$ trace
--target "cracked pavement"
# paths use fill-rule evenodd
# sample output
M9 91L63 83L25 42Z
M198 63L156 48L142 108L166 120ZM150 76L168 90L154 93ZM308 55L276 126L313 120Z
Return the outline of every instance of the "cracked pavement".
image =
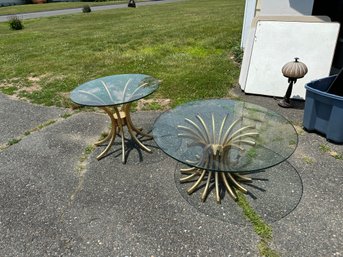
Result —
M152 154L140 151L128 142L128 158L125 166L121 162L119 141L115 144L107 157L97 162L95 156L101 152L101 147L95 149L84 162L86 166L81 175L78 171L79 162L87 146L97 141L101 133L109 128L107 116L97 112L74 112L69 118L63 118L63 114L72 112L67 109L34 105L0 94L0 145L14 138L23 137L19 142L8 147L0 152L0 256L260 256L257 247L260 239L234 203L229 198L230 204L221 206L215 205L216 210L204 211L180 192L174 176L178 164L158 149L152 140L144 142L154 150ZM273 98L245 95L236 89L235 94L242 99L278 111L299 126L299 145L289 162L297 171L300 176L301 187L297 184L301 198L290 205L289 214L274 221L267 221L273 229L271 248L283 256L343 256L343 251L343 190L341 186L343 179L343 160L337 159L320 150L321 145L326 145L335 152L343 153L343 146L329 143L322 136L301 131L303 109L280 109ZM132 115L134 122L149 130L160 112L137 112ZM278 201L278 196L267 191L258 199L263 202L264 196L272 196L263 203ZM57 121L24 137L25 132L33 129L50 120ZM218 217L222 207L229 218ZM287 176L295 178L292 172Z

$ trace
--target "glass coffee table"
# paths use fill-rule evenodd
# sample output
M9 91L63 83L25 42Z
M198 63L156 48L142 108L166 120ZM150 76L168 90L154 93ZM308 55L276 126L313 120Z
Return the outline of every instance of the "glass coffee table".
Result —
M100 78L84 83L73 90L70 95L71 100L78 105L85 106L98 107L104 110L108 115L111 121L111 127L110 131L106 137L95 144L98 145L102 144L108 141L108 145L97 157L98 160L102 158L106 155L113 144L117 134L120 135L122 144L122 162L125 163L125 159L124 126L126 126L131 137L138 145L139 147L148 152L152 151L147 147L137 138L136 134L147 137L152 137L148 134L143 132L142 129L135 127L132 121L130 114L131 103L152 94L159 86L159 81L156 79L150 76L142 74L119 74Z
M237 200L236 190L247 193L244 183L252 183L252 179L246 174L257 172L278 165L290 157L297 147L298 137L296 130L288 120L279 114L263 107L245 102L221 99L214 99L191 102L177 107L162 114L155 122L153 128L153 136L156 143L167 155L188 166L180 170L183 175L180 179L181 183L190 182L191 184L187 191L189 195L198 190L202 190L201 200L205 201L210 192L214 190L217 203L221 202L220 192L219 188L224 188L233 199Z

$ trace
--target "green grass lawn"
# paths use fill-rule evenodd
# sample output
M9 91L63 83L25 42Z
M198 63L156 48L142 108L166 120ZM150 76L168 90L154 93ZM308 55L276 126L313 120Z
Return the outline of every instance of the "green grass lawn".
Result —
M111 0L113 1L99 2L62 2L54 3L36 4L14 5L12 6L0 7L0 15L8 15L24 13L32 12L47 11L63 9L74 8L80 8L84 6L85 5L93 6L106 5L110 5L122 3L126 3L129 1L121 0Z
M27 98L36 103L48 105L68 106L68 93L81 83L103 76L124 73L139 73L148 74L162 80L161 87L152 97L171 99L173 106L195 99L222 97L228 96L228 90L238 81L239 65L233 61L232 57L237 50L240 40L244 6L244 0L187 0L178 2L135 8L129 8L61 16L23 21L25 28L20 31L11 31L7 23L0 23L0 68L0 90L5 93Z

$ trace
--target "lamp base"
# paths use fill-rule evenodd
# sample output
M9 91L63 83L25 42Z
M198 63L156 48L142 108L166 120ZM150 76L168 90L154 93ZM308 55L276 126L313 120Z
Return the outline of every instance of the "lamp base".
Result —
M290 103L292 102L288 102L284 99L283 99L279 101L278 104L280 107L287 108L291 108L294 106Z

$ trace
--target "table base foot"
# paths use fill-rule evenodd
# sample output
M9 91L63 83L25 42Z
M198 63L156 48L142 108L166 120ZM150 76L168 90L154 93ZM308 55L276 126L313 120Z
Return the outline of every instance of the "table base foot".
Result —
M179 180L181 183L190 182L194 182L192 186L187 190L187 193L190 194L204 186L204 183L201 183L205 181L205 186L203 191L201 195L201 202L206 200L210 190L214 185L216 202L220 204L221 202L220 192L220 188L224 187L229 195L233 198L233 200L237 201L236 189L246 194L249 191L241 185L240 182L243 183L252 182L252 179L246 176L235 173L214 172L212 171L204 170L192 167L194 168L185 168L180 170L182 174L187 175Z

